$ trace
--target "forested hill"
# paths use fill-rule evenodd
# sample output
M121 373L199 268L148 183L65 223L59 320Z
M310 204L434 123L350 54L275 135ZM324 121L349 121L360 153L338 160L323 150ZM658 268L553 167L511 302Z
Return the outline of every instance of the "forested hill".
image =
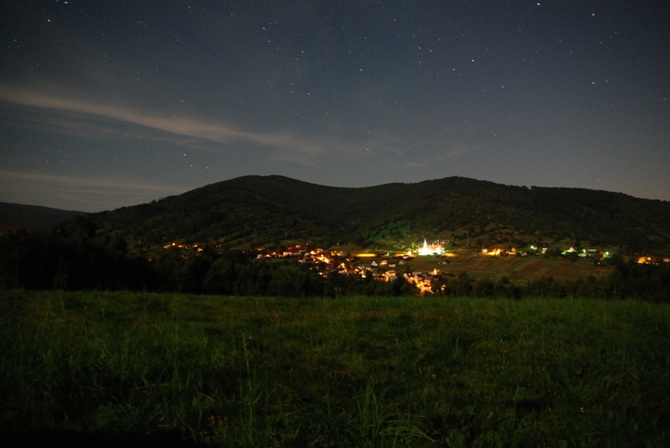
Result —
M453 177L410 184L396 183L364 188L346 188L322 186L279 176L245 176L199 188L183 194L140 205L92 215L103 233L120 232L131 240L151 246L173 241L189 243L214 242L231 247L310 242L327 246L338 243L364 246L373 244L406 245L423 239L464 240L485 244L550 242L565 241L586 246L615 246L626 252L667 253L670 249L670 202L635 198L624 194L583 189L510 186L458 177Z

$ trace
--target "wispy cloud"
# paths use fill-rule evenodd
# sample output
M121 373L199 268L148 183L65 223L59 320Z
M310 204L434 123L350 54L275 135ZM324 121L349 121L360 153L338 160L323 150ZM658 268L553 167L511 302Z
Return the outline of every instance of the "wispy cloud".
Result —
M342 160L372 160L376 158L399 157L406 151L407 145L404 139L384 130L377 130L367 135L357 135L356 131L342 126L343 133L336 137L317 131L290 131L266 132L245 130L229 124L196 117L185 118L166 116L127 105L113 105L73 96L60 95L43 88L11 87L0 83L0 101L19 107L35 109L36 115L5 115L32 129L69 134L81 138L126 138L143 140L162 141L204 151L218 153L222 151L220 144L233 145L239 148L264 148L272 150L262 156L269 163L288 163L308 167L332 163L333 157ZM112 124L105 122L111 119Z
M110 188L116 189L121 188L130 191L142 190L168 194L177 193L179 190L173 187L167 187L164 185L139 184L117 179L112 180L106 179L78 177L71 176L53 175L38 173L3 171L0 170L0 176L7 180L14 179L12 180L49 183L56 183L71 187Z
M212 118L167 116L154 111L145 110L129 104L115 104L110 100L97 102L80 94L69 95L54 93L55 89L42 87L18 87L0 84L0 101L17 107L33 109L34 114L4 115L21 121L22 125L35 129L64 133L90 139L113 138L160 141L212 153L221 153L228 144L239 149L269 149L262 155L264 163L290 164L305 168L322 167L345 161L375 165L379 170L389 166L430 167L454 156L477 150L471 146L455 145L444 147L435 136L418 136L415 141L409 142L391 130L375 129L365 132L340 124L338 137L325 132L319 133L317 129L267 132L244 129L225 122L215 122ZM336 122L330 122L328 126L335 126ZM413 150L420 146L422 151Z
M37 109L87 115L130 124L178 136L225 144L238 143L299 152L302 156L318 154L325 149L316 142L288 132L258 132L241 129L226 123L218 123L198 118L167 117L151 112L139 110L126 106L118 106L99 103L74 97L66 97L36 89L17 88L0 84L0 101L16 105Z

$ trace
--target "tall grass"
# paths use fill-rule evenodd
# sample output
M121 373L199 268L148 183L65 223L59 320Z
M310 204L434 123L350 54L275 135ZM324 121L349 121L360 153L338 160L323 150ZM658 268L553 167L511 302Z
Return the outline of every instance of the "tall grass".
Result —
M532 300L528 301L415 298L276 299L118 293L4 292L0 297L0 425L2 432L53 430L85 433L180 434L183 442L215 446L349 446L354 447L451 446L669 446L670 431L670 306L632 301Z

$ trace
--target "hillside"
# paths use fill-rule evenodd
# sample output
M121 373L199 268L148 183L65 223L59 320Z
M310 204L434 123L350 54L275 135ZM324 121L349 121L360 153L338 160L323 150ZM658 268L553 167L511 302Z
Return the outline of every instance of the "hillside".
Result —
M670 252L670 202L640 199L618 193L582 189L509 186L457 177L406 184L397 183L363 188L345 188L316 185L280 176L247 176L213 184L154 202L93 215L103 233L121 232L132 241L140 241L147 248L175 241L190 243L214 242L224 246L238 248L308 242L325 246L351 244L363 247L377 245L400 248L427 239L450 241L450 245L473 246L544 244L564 244L588 247L614 247L624 252L661 254Z
M73 218L74 216L84 214L80 212L64 210L45 207L8 203L0 203L0 235L4 234L10 231L22 228L29 230L45 230L65 222Z

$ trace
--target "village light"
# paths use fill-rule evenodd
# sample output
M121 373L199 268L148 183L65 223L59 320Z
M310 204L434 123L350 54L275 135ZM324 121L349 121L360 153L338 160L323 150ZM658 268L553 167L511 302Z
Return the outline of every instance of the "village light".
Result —
M424 239L423 246L418 250L418 254L422 256L435 255L442 255L444 252L444 247L439 244L428 245L426 239Z

